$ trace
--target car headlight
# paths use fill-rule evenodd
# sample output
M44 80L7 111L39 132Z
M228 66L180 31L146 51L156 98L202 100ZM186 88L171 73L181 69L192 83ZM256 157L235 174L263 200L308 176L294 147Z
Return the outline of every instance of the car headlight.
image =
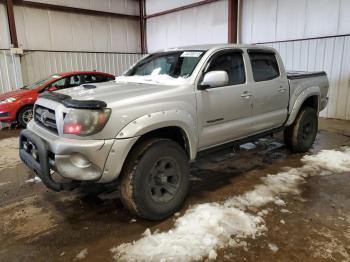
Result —
M111 109L93 110L72 109L65 115L64 120L64 129L63 127L64 134L72 134L82 136L86 136L95 134L101 131L104 127L108 121L111 113Z
M15 102L17 99L13 97L10 97L3 100L0 100L0 104L3 104Z

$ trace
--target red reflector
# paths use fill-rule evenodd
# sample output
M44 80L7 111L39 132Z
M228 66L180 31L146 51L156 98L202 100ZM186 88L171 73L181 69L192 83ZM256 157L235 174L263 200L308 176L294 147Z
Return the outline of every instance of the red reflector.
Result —
M77 124L68 124L64 125L64 133L67 134L80 134L81 132L81 125Z

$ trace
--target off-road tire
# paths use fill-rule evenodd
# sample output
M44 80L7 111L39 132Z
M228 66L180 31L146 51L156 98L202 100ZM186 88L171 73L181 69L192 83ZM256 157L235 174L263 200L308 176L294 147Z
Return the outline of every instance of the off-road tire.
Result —
M169 139L157 138L152 138L137 144L128 157L125 165L122 171L122 178L120 188L121 201L130 212L148 220L161 220L171 215L181 208L187 195L189 186L189 169L188 158L182 147L177 143ZM171 161L167 171L171 166L171 174L174 173L178 178L171 182L160 180L159 176L173 179L166 170L162 173L168 175L161 175L156 168L162 169L157 165L162 161L167 161ZM168 188L170 182L176 184L176 191L169 193L173 188L169 191L163 190L156 190L156 192L163 192L165 201L161 203L162 197L157 198L154 187L161 187L165 182ZM161 185L155 185L154 179L159 183Z
M293 124L287 127L284 131L284 140L287 147L294 153L300 153L308 151L314 142L318 129L318 116L316 110L310 107L305 107L300 110Z
M20 110L17 116L17 121L19 125L25 128L27 125L29 121L27 121L26 117L30 110L32 112L31 114L33 117L33 106L26 106L21 109Z

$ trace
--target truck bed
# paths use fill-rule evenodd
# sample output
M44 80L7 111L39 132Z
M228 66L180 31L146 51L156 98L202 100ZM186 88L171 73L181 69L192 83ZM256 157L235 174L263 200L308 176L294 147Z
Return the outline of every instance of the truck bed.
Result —
M322 71L320 72L315 72L293 71L287 71L286 73L290 88L290 105L295 105L298 98L303 92L311 92L312 88L314 93L320 92L319 103L319 110L323 110L326 105L328 100L327 95L329 85L326 73ZM289 113L291 114L292 107L289 107Z
M286 74L288 79L292 80L293 79L305 78L310 77L326 76L326 72L322 71L315 72L299 71L287 71Z

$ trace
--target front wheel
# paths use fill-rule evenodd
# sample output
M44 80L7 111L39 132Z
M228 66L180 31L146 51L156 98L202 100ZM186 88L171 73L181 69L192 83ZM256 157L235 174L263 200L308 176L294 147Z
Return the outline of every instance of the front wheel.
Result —
M285 143L291 150L293 152L297 153L302 152L306 152L311 147L314 142L318 129L318 116L316 110L310 107L306 107L301 109L297 117L292 125L287 127L284 132L284 137Z
M151 220L160 220L165 218L176 212L182 205L188 193L189 181L189 168L187 155L178 143L168 139L157 138L159 139L152 139L142 142L135 147L128 158L122 175L121 188L121 199L124 205L133 213L143 218Z
M33 117L33 106L25 106L27 107L23 107L19 112L17 117L17 121L22 127L26 127L29 122Z

